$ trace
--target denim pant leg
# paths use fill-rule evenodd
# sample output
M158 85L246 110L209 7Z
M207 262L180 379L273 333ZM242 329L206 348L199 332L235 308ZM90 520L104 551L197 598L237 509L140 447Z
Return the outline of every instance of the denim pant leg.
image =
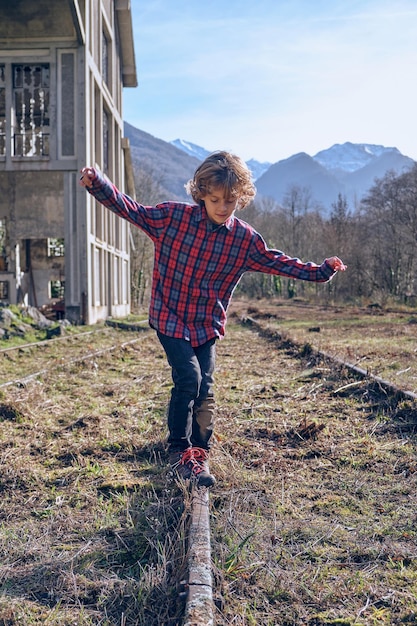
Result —
M214 381L213 377L214 373L216 356L216 351L215 338L194 349L200 366L202 378L199 395L194 404L193 411L191 442L194 447L199 447L210 450L210 440L213 432L214 422L214 409L215 405L214 396Z
M192 445L198 445L202 447L209 447L201 445L200 439L197 434L194 442L193 431L198 429L193 428L194 410L208 393L212 394L214 361L214 347L215 339L197 348L193 348L188 340L169 337L157 332L158 337L165 352L172 371L172 379L174 384L171 394L168 412L168 428L169 432L168 441L170 451L181 451Z

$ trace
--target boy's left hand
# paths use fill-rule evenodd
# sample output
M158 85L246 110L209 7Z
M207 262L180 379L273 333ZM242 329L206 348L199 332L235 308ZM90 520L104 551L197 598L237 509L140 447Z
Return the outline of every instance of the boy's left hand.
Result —
M348 267L342 262L340 258L339 258L335 256L326 259L327 263L331 266L334 271L345 271Z

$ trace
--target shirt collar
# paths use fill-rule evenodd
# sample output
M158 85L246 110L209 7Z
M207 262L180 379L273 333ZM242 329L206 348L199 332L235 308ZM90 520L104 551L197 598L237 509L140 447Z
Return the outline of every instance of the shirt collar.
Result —
M213 226L214 228L210 228L211 233L214 230L219 230L224 227L228 230L232 231L234 224L235 217L233 213L224 223L220 225L216 225L209 221L205 208L200 206L196 204L193 216L193 220L197 223L203 220L207 221L207 226Z

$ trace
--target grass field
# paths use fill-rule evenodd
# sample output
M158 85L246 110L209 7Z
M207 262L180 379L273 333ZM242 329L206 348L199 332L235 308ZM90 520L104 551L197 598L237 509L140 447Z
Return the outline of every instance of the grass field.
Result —
M360 383L328 362L301 355L288 343L271 341L238 324L238 315L252 314L303 344L319 339L324 351L367 359L375 373L403 382L398 373L407 368L407 387L415 389L414 312L352 311L308 306L235 303L226 340L218 343L217 396L217 426L210 467L218 480L210 495L216 624L249 626L406 625L417 624L416 408L410 401L395 401L372 383ZM57 353L50 372L27 384L9 386L0 392L1 449L0 504L0 625L96 626L181 625L183 608L178 586L186 571L185 538L189 507L187 487L172 480L167 467L165 414L171 385L170 372L153 331L130 334L110 329L114 350L86 361L65 365ZM36 370L36 354L29 351L27 356Z

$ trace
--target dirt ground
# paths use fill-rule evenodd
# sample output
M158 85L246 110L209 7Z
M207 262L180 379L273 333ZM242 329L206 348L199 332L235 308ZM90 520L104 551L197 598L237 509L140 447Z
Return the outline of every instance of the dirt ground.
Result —
M218 344L216 431L210 466L218 481L210 493L213 568L216 624L223 626L411 625L417 623L416 510L416 408L411 402L392 398L376 385L359 379L285 340L268 339L239 323L239 315L249 313L287 333L300 332L299 339L314 336L327 344L325 325L337 340L341 314L325 319L324 310L309 308L307 319L293 311L238 302L232 311L227 337ZM170 372L153 331L133 333L111 329L112 352L99 349L90 360L71 362L71 347L67 343L58 354L58 341L50 370L27 383L10 385L0 390L0 493L0 535L1 565L0 626L31 625L180 626L184 603L177 586L184 576L186 560L187 487L174 481L167 466L165 413L170 391ZM399 313L405 339L413 326L411 313ZM363 339L376 336L373 314L368 328L353 332ZM85 348L91 355L96 349L93 334ZM32 359L35 372L37 352L30 350L24 361ZM348 314L343 311L343 325L348 328ZM390 337L400 329L394 320ZM320 332L307 330L320 325Z

